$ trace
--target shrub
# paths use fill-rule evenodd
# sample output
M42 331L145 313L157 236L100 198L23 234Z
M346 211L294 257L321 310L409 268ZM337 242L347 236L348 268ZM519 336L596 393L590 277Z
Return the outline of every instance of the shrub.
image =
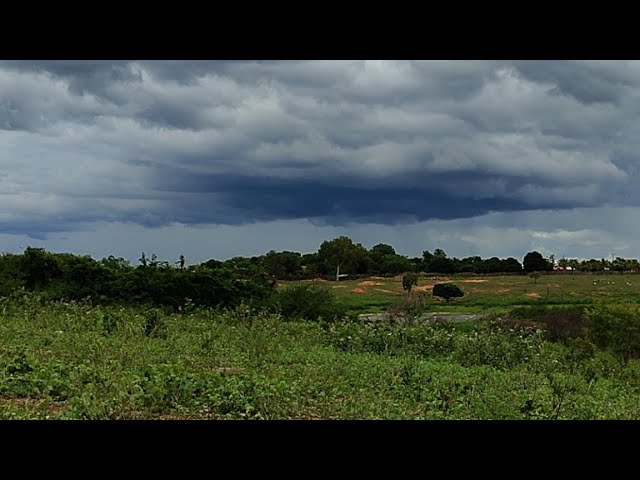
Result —
M404 274L402 281L403 289L409 293L411 292L412 287L418 283L418 275L415 273L409 273L405 275Z
M335 298L331 291L324 287L312 285L299 285L287 288L277 293L276 298L276 308L283 317L291 320L300 319L314 321L322 319L326 321L333 321L341 319L346 316L346 310L335 302Z
M386 315L387 319L391 321L403 321L407 322L417 320L421 315L429 310L430 304L426 302L426 297L423 293L418 295L404 296L399 299L397 303L393 305L387 310Z
M625 366L631 358L640 358L640 307L636 305L608 305L600 304L586 310L585 313L589 339L597 346L610 349L619 361Z
M586 334L586 322L583 309L579 307L573 307L569 308L563 307L549 307L542 305L513 309L509 314L509 320L506 322L511 326L518 325L518 327L531 326L540 327L544 332L544 339L555 342L560 341L565 343L570 339L583 338Z
M144 330L145 336L152 337L156 337L166 339L167 335L167 327L164 321L164 319L157 310L153 310L147 314L145 321Z
M444 298L448 304L450 298L463 297L464 293L457 285L449 283L443 283L434 285L433 290L433 295Z

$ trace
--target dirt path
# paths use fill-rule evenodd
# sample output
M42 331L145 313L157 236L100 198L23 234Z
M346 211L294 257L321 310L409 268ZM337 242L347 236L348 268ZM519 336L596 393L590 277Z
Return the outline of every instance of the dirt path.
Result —
M461 322L477 320L485 317L487 315L482 313L476 314L461 314L446 312L430 312L424 314L419 317L419 320L427 322L442 321ZM386 320L388 317L388 313L376 313L374 314L360 314L358 318L365 321L369 321L373 322Z

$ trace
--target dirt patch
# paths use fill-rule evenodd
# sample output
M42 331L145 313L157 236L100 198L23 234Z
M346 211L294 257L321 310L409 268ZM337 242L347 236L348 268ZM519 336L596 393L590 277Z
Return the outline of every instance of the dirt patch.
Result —
M0 398L0 406L4 406L6 407L10 406L22 408L29 410L33 412L43 407L48 412L52 414L56 414L65 409L66 405L65 402L52 401L44 399L24 397L10 397L2 395Z
M352 293L361 294L367 293L365 292L367 291L361 288L355 288L351 290Z
M533 292L531 293L525 294L524 296L531 298L539 298L541 295L538 293Z
M335 285L330 288L346 288L346 286L344 285Z
M363 281L359 283L359 285L364 286L381 286L385 285L384 283L371 281Z
M466 280L461 280L462 283L483 283L488 281L485 279L468 279Z
M329 280L324 279L317 277L319 278L314 278L309 281L313 282L326 282Z

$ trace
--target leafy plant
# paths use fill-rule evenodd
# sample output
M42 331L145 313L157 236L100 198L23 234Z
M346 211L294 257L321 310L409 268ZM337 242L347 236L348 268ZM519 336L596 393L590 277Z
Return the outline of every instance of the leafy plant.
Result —
M456 298L463 297L464 293L457 285L449 283L444 283L440 284L435 284L433 288L433 295L439 297L445 298L447 304L451 298Z
M597 346L610 349L619 361L624 365L628 364L629 360L633 358L640 358L640 307L636 305L615 305L599 304L585 311L588 328L588 337Z
M418 284L418 275L415 273L409 273L405 275L404 274L402 281L403 289L408 292L407 293L411 294L412 287Z
M335 321L346 317L346 310L337 303L331 291L325 287L310 285L299 285L287 288L279 292L276 297L276 309L284 318L292 320L300 319L305 320L316 321L322 319L326 321Z

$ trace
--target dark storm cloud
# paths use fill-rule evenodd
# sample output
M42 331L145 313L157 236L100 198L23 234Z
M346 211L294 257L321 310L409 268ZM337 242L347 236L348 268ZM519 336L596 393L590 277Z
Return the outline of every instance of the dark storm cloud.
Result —
M28 62L0 61L0 190L4 195L0 215L0 232L43 235L96 221L128 222L154 228L175 223L244 225L254 222L307 219L328 225L388 224L469 218L490 213L640 205L637 191L640 78L640 62L293 61L219 62L177 61L52 61Z
M631 90L638 87L637 67L626 62L572 62L522 61L515 63L516 68L526 77L534 81L542 81L555 85L549 93L563 95L568 95L584 103L592 103L605 102L618 103L624 99Z

